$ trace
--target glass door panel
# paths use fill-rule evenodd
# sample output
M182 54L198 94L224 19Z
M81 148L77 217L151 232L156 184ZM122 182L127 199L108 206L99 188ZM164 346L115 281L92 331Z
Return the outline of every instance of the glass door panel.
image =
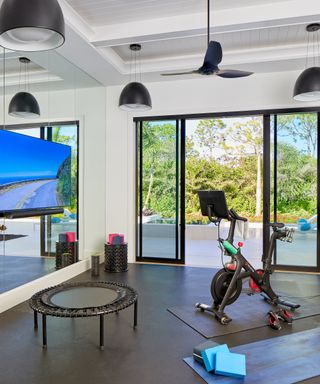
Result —
M317 128L317 113L301 113L297 114L284 114L274 116L274 161L270 164L273 169L273 198L274 216L276 221L285 223L289 227L293 227L295 231L292 245L278 240L274 261L276 265L286 266L317 267L317 160Z
M221 267L221 254L217 241L217 227L204 218L201 214L197 192L201 190L224 190L225 192L229 209L234 208L240 215L249 218L248 234L243 251L246 256L255 267L261 267L262 241L263 174L263 116L247 116L191 120L186 120L186 182L186 197L185 201L186 211L186 264L201 266ZM229 221L222 224L221 237L226 238L229 228ZM243 237L237 237L234 242L243 241Z
M53 142L71 146L71 197L70 206L64 208L64 213L55 215L46 216L42 218L43 236L44 241L42 246L43 250L42 249L43 254L48 256L56 253L55 252L56 242L59 238L59 234L70 232L74 232L77 240L78 216L77 208L78 204L78 128L77 124L71 124L59 126L47 127L46 126L44 135L46 140L53 141Z
M149 258L160 260L179 260L179 202L179 141L178 126L176 120L171 121L144 122L138 125L138 175L139 194L138 221L139 226L138 235L138 259Z

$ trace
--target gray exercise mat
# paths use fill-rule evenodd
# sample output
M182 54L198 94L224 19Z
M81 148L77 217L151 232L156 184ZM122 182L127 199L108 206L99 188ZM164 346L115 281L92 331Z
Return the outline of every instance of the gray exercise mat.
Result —
M320 328L310 330L243 345L231 348L231 352L238 353L246 355L246 368L247 374L245 379L239 379L216 375L206 372L203 366L198 363L191 357L183 359L203 380L209 384L219 383L226 384L237 384L241 383L250 384L268 384L272 383L291 384L299 382L320 375Z
M234 304L227 306L225 312L232 318L232 322L227 325L222 325L214 319L214 315L208 312L203 312L196 308L191 303L189 306L168 308L168 311L206 338L211 338L223 335L235 333L266 326L267 322L267 314L270 309L274 308L267 303L260 295L249 296L245 294L241 294L239 298ZM300 308L294 311L294 319L298 319L312 316L320 314L320 296L315 297L294 299L287 299L301 304ZM203 302L210 303L210 298Z

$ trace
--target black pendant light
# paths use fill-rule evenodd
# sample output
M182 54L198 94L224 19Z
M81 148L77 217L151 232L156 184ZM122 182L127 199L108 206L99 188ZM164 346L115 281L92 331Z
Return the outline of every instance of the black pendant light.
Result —
M131 111L144 111L152 109L152 104L151 97L147 88L140 82L136 81L137 74L136 65L136 55L141 49L141 44L130 44L130 50L134 52L135 58L134 62L135 64L135 81L130 83L125 86L121 93L119 101L119 106L122 110Z
M313 66L306 69L302 72L296 81L293 94L293 98L298 101L316 101L320 100L320 67L316 65L316 60L315 53L318 49L319 52L319 39L317 35L320 28L320 23L314 23L307 26L306 29L308 33L313 33L313 50L314 55L313 62ZM309 51L309 39L308 41L308 53ZM308 54L307 56L307 65L308 63Z
M57 0L4 0L0 9L0 45L8 49L18 51L39 51L55 49L63 44L65 40L65 27L63 13Z
M21 76L21 64L25 64L25 85L26 91L20 91L11 99L8 112L10 116L24 118L34 118L40 116L40 110L39 105L35 97L30 93L28 91L29 86L28 81L28 69L27 67L30 62L29 58L23 57L19 58L20 64L20 78Z

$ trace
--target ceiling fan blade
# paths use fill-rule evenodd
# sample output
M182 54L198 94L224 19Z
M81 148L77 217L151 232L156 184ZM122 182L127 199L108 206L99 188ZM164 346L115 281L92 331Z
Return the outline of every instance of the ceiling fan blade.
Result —
M238 78L245 77L249 76L253 74L253 72L237 70L232 70L220 70L216 72L216 75L223 78Z
M162 73L161 76L177 76L182 75L195 74L199 74L199 71L197 70L192 70L194 71L184 72L168 73Z
M210 41L205 55L204 61L204 65L207 66L213 67L217 67L218 65L222 60L223 55L222 50L221 44L219 42L215 41Z

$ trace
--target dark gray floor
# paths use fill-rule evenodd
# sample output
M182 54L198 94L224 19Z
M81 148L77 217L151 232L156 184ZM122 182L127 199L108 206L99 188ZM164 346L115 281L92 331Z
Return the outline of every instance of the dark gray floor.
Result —
M30 257L10 256L0 256L0 293L5 292L34 280L52 272L55 271L55 258Z
M0 364L0 384L53 384L57 383L76 384L86 383L135 384L175 384L204 383L181 359L190 355L194 345L206 340L166 310L170 306L192 305L208 291L213 271L209 269L147 265L130 265L129 272L120 274L109 274L101 271L100 280L124 282L137 289L139 294L139 323L136 332L132 328L132 306L118 315L110 315L106 317L105 351L100 351L98 347L98 318L70 319L48 318L48 350L43 350L41 346L41 325L38 334L33 333L33 317L26 303L20 305L0 315ZM279 333L267 327L215 338L216 342L226 343L233 346L314 328L320 326L320 315L305 319L296 320L293 326L284 327ZM281 274L278 278L282 281L286 279L301 282L310 288L304 288L304 295L312 295L319 292L320 276L285 275ZM89 271L72 280L91 280ZM310 383L320 383L320 377L306 381Z

